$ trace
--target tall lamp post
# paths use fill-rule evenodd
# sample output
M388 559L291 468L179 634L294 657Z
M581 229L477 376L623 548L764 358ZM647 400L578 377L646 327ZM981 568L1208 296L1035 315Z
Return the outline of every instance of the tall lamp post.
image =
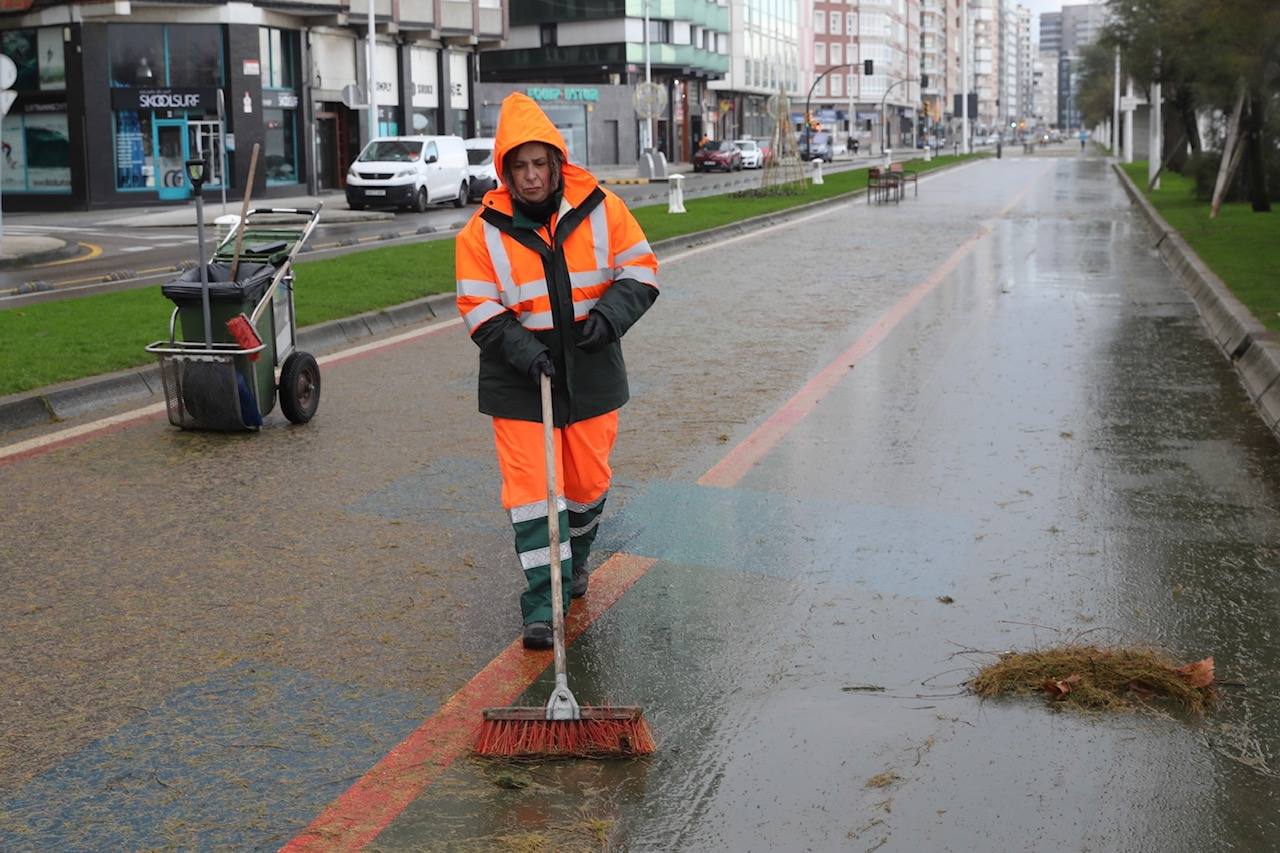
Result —
M806 96L804 117L805 123L805 152L809 153L811 149L811 135L810 110L811 97L813 92L819 83L835 70L855 67L854 63L849 63L840 65L833 66L825 71L815 79Z

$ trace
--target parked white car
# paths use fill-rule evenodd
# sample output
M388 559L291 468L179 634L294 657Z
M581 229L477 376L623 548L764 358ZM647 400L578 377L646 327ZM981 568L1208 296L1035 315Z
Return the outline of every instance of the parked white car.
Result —
M743 169L753 169L762 168L764 164L764 154L758 143L751 139L741 139L732 141L741 153L742 165Z
M368 144L348 170L346 192L348 207L357 210L370 206L411 207L422 212L434 203L449 202L460 208L467 203L469 196L468 161L462 138L455 136L377 137Z
M496 172L494 157L495 138L478 137L466 139L465 146L469 164L469 190L472 198L482 197L486 193L500 186L500 179Z

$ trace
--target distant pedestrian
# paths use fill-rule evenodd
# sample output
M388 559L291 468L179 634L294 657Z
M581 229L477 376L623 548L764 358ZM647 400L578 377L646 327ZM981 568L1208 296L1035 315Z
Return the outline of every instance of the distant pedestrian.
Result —
M856 137L851 140L851 147L853 156L857 156L859 151L860 143Z
M586 565L611 481L610 455L618 430L618 411L630 396L619 340L658 297L657 258L624 201L599 185L587 170L570 162L561 134L533 100L517 92L502 103L494 149L494 165L502 179L456 238L457 306L472 340L480 347L479 409L491 417L502 483L501 500L510 517L526 587L520 598L525 648L548 648L552 646L549 524L540 388L542 376L551 378L560 500L558 508L565 612L587 589Z

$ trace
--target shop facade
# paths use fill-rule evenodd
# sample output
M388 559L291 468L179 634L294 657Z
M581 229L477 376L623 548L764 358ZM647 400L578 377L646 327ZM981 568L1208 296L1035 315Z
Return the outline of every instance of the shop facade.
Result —
M477 108L478 136L495 136L501 101L516 91L527 95L537 102L564 137L572 161L588 167L634 162L638 148L638 127L632 100L633 88L621 85L584 85L481 83L478 87Z
M229 23L228 7L135 7L132 14L83 17L89 5L62 11L73 23L40 27L50 10L0 17L0 48L19 68L15 102L0 128L4 154L0 182L5 210L83 209L187 202L191 193L183 171L186 159L204 156L210 163L209 193L238 198L246 182L253 145L261 147L253 196L266 199L343 189L347 169L369 137L368 115L361 102L367 87L365 30L348 25L346 14L306 19L258 8L256 23ZM476 35L443 33L422 24L403 30L392 21L379 28L374 50L378 135L450 133L473 136L477 118L474 102L477 41ZM500 37L503 18L488 17L486 26Z

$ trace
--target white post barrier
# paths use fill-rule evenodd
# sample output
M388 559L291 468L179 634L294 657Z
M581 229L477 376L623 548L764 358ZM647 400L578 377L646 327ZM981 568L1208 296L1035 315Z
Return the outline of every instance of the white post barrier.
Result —
M668 213L686 213L683 201L683 193L682 184L685 176L678 174L671 174L668 180L669 196Z
M812 167L812 181L814 185L820 185L824 183L822 171L823 167L823 160L819 158L816 158L811 161Z
M240 218L238 214L226 214L216 218L215 222L216 238L216 245L220 246L227 239L229 235L233 234L239 226Z

